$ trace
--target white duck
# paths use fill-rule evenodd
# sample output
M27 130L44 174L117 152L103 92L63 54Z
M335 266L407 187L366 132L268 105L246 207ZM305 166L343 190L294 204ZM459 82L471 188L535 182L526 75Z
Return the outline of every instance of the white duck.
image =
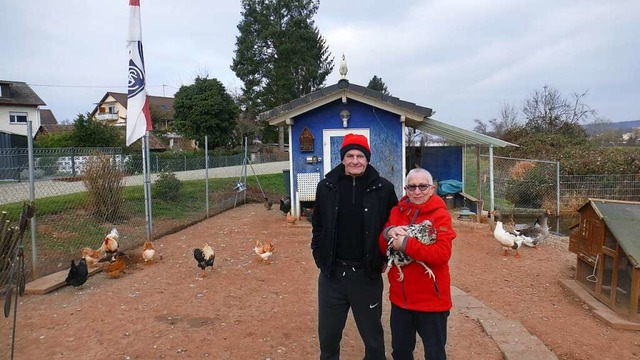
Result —
M508 256L509 250L515 250L515 257L520 257L518 250L522 245L525 237L520 236L514 232L508 231L504 229L500 214L499 212L494 210L490 213L493 215L496 222L495 227L493 234L495 239L501 244L504 250L502 256Z
M523 237L523 244L529 247L537 249L537 245L542 241L546 239L549 235L549 229L547 221L548 218L552 213L547 209L540 218L537 219L534 226L523 229L518 230L514 231L519 235Z

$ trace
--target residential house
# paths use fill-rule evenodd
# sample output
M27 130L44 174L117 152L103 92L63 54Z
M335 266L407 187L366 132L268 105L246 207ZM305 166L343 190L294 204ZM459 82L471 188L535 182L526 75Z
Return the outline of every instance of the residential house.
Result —
M41 124L40 113L40 106L46 105L42 99L24 82L0 80L0 148L4 148L27 147L27 123L31 120L34 137Z
M41 125L35 136L35 140L39 137L44 135L55 134L65 132L69 132L73 130L73 125L67 124L58 124L57 120L55 116L51 110L47 109L40 109L40 115Z
M126 127L127 111L127 93L107 92L89 115L94 119L116 127ZM150 96L149 94L148 99L149 105L151 109L155 108L163 113L161 121L156 120L154 126L159 127L155 130L168 131L170 122L174 119L174 110L173 106L174 98L168 97ZM168 148L180 147L181 149L194 147L193 141L185 141L175 134L169 133L165 136L168 140ZM150 140L150 146L151 150L167 150L159 148L162 142L158 138Z

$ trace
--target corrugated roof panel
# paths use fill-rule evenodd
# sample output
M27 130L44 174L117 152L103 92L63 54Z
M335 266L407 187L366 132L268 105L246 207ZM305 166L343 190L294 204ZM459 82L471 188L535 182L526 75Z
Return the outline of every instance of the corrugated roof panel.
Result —
M491 145L496 147L519 146L496 138L457 127L436 120L431 118L427 118L423 122L411 124L411 126L423 132L435 135L463 144L470 145L487 146Z

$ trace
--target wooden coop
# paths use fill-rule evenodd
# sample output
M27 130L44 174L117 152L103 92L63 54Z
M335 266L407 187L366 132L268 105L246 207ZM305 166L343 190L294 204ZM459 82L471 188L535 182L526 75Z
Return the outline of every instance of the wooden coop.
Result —
M595 199L590 200L577 211L581 214L579 227L570 235L569 250L577 255L576 276L576 281L597 299L629 321L640 322L640 310L639 306L640 290L640 202L619 201Z

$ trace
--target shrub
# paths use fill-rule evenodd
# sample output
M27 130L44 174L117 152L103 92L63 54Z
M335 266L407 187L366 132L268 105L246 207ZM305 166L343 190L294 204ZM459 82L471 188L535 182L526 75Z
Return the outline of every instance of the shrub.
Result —
M168 201L173 201L178 199L179 192L182 186L181 182L172 171L164 171L159 174L159 178L155 181L154 192L156 198Z
M20 172L19 176L21 181L28 180L29 180L29 169L25 169ZM42 169L34 169L34 179L40 179L44 177L45 173Z
M87 159L83 176L83 181L87 190L88 200L88 210L96 220L101 221L114 222L119 218L124 199L123 196L123 176L122 172L118 170L116 166L112 165L110 157L101 153L97 153Z
M45 173L43 174L48 176L56 174L58 171L58 156L43 156L38 159L37 164L38 168L42 170Z
M545 202L545 196L551 196L548 194L554 194L555 184L554 178L556 174L548 174L542 167L534 166L527 167L519 167L515 172L518 176L513 176L507 183L505 198L509 201L513 203L516 208L533 208L540 209Z

